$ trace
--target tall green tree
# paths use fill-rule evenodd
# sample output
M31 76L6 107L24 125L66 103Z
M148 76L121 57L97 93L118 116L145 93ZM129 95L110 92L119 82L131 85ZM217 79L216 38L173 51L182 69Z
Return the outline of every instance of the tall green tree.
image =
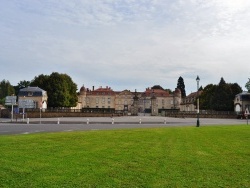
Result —
M222 77L218 85L215 90L215 93L213 99L213 103L212 105L214 110L219 111L227 111L231 110L231 105L232 101L230 99L231 93L230 88L228 84L227 85L225 81Z
M40 87L42 89L47 90L47 89L49 82L49 77L51 76L47 75L44 75L42 74L37 76L31 81L30 86L36 87Z
M226 111L233 111L234 109L234 105L233 101L236 95L242 91L241 87L236 83L232 84L230 83L226 83L224 79L222 77L218 85L216 85L210 84L205 87L202 93L199 98L200 98L200 105L201 109L207 110Z
M0 98L6 98L4 97L9 96L15 94L15 92L14 88L10 83L8 80L2 80L0 83Z
M40 75L34 78L31 83L32 86L37 86L47 91L48 97L48 106L51 107L72 107L76 106L77 100L77 85L72 81L71 77L66 74L60 74L56 72L54 72L50 75Z
M4 104L6 96L10 96L15 94L15 90L13 86L12 86L8 80L2 80L0 83L0 104Z
M180 76L178 79L177 84L177 88L180 89L181 93L182 98L183 97L186 97L186 93L185 88L184 79Z
M200 108L206 110L212 110L213 108L212 103L213 103L212 101L214 97L215 90L217 86L212 84L210 84L206 86L202 91L201 95L199 96L200 104Z

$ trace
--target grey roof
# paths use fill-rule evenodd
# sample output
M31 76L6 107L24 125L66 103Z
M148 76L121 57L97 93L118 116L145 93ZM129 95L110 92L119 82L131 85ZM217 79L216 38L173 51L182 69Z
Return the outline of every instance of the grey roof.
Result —
M236 95L237 96L246 95L250 95L250 93L246 92L248 91L243 91L243 92Z
M38 87L31 87L29 86L27 87L19 90L21 91L34 92L38 91L43 92L44 92L46 91Z
M18 96L25 96L30 94L28 93L32 93L32 96L42 96L46 95L46 91L38 87L25 87L27 88L20 89L20 90L18 94Z

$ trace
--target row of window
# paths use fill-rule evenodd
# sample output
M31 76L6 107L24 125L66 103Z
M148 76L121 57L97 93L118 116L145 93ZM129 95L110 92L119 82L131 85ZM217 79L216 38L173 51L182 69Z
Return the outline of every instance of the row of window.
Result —
M178 101L176 100L170 100L158 99L160 100L156 100L156 104L160 104L161 102L162 105L167 104L174 104L172 103L178 104ZM145 104L151 104L151 100L150 99L146 100L142 100L144 99L140 100L139 99L139 103L140 105Z

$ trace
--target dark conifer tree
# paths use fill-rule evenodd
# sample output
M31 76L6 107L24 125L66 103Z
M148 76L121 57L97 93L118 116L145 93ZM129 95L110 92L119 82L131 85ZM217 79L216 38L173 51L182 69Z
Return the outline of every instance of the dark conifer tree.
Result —
M177 83L177 88L181 90L181 94L182 98L185 97L186 97L186 93L185 88L184 79L180 76Z

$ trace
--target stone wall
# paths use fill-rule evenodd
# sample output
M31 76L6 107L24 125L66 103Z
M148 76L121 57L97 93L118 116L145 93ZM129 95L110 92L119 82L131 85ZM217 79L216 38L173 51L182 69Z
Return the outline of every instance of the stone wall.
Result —
M237 117L237 115L233 113L218 113L214 112L216 113L203 113L199 114L199 118L221 118L232 119L236 119ZM197 113L188 113L182 112L179 112L175 113L171 113L162 114L160 115L168 117L185 118L197 118Z
M46 118L63 117L107 117L118 116L122 116L122 114L103 113L88 113L72 112L41 112L41 116L42 118ZM30 118L39 118L40 116L40 112L27 112L25 116L25 117ZM18 116L20 116L19 114Z

